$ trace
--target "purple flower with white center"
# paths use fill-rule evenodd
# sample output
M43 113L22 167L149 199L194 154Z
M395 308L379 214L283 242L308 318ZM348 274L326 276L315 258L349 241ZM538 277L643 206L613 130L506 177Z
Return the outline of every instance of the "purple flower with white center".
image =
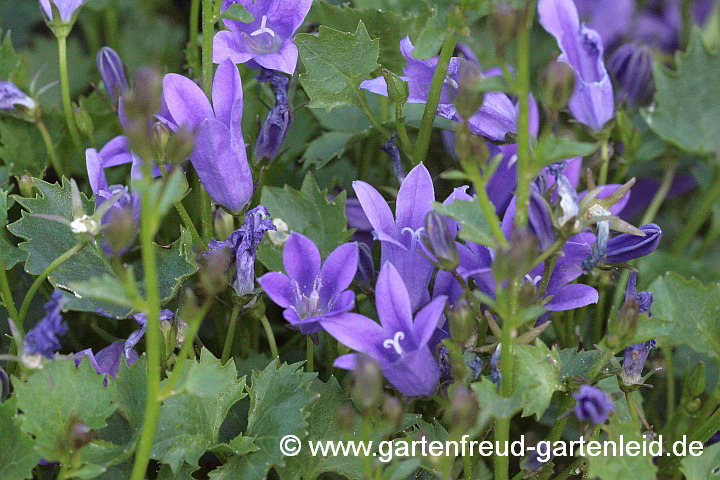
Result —
M47 19L52 20L58 20L53 17L52 5L55 5L60 15L60 20L65 23L69 23L73 18L76 12L87 0L38 0Z
M312 240L298 233L292 233L285 244L283 253L284 265L287 275L280 272L270 272L258 278L258 282L268 295L272 301L284 309L284 318L292 325L298 327L303 334L310 334L322 330L321 321L352 310L355 304L355 293L348 289L357 271L358 259L358 247L356 243L348 243L341 245L331 252L322 266L320 253Z
M487 92L484 97L483 104L468 120L471 131L476 134L484 136L493 140L503 141L507 133L515 133L516 110L511 100L504 93L496 92ZM407 62L402 79L408 82L409 95L407 102L412 103L427 103L430 88L439 57L435 57L425 60L420 60L413 58L412 54L414 47L408 36L400 42L400 49ZM445 82L440 97L437 109L437 115L456 121L461 119L452 103L452 92L457 88L461 62L467 61L457 57L452 57L449 62ZM360 87L376 94L388 96L387 84L384 76L362 82Z
M347 313L323 319L321 324L326 331L340 342L362 354L367 354L381 366L385 378L402 393L409 396L428 396L432 394L440 377L440 370L428 346L428 342L437 329L447 298L443 296L435 299L418 311L413 320L410 297L400 274L391 263L385 263L381 269L376 286L376 305L380 324L360 314ZM358 354L348 354L337 358L334 363L336 367L351 370L355 369L358 359Z
M588 385L584 385L576 392L572 395L576 399L575 414L579 421L590 421L594 424L602 424L608 419L610 412L614 409L614 405L612 401L605 392L595 387Z
M562 53L557 60L568 63L575 73L575 84L573 93L569 101L569 108L576 120L596 130L602 130L604 125L615 115L612 84L603 61L603 43L598 33L580 23L575 5L571 0L540 0L538 4L539 21L546 30L555 37Z
M170 127L184 126L195 133L195 145L190 159L201 181L214 201L223 205L234 211L241 211L251 199L253 192L253 184L242 131L242 119L244 106L241 78L235 64L228 60L221 63L217 69L213 83L212 106L203 92L192 80L177 74L166 74L163 81L164 97L169 112L176 124Z
M381 264L390 263L399 271L410 296L411 307L414 312L429 299L428 286L434 267L421 248L422 241L420 237L423 233L425 216L432 208L432 203L435 199L434 189L431 177L425 166L422 163L412 169L401 185L396 198L396 215L394 219L388 204L374 187L362 181L353 181L353 188L372 227L374 239L381 241Z
M621 46L613 53L609 60L608 67L619 88L619 100L628 102L631 107L648 104L652 98L653 92L652 63L652 55L649 48L643 45L639 46L629 43Z
M76 353L75 356L76 365L78 365L86 355L91 364L98 374L106 375L115 378L124 354L125 341L119 340L112 343L95 354L93 353L92 349L86 349ZM134 349L130 349L126 358L128 365L133 365L139 359L139 355Z
M132 317L141 328L132 332L124 343L123 346L123 353L126 359L130 360L133 353L133 349L144 335L148 327L148 318L146 313L142 312L134 315ZM168 322L172 320L174 316L173 312L166 309L161 309L159 318L161 322Z
M276 157L287 135L292 122L292 112L290 107L288 94L289 78L283 74L271 70L263 69L262 73L256 77L259 82L270 82L276 91L276 101L275 105L269 113L258 135L255 150L255 158L260 159L267 158L271 159Z
M645 233L644 237L623 233L608 240L607 245L607 254L603 262L610 263L623 263L638 258L646 256L653 252L659 245L663 235L662 231L658 225L651 223L638 227Z
M279 71L292 75L297 67L298 50L292 40L294 34L304 21L312 4L312 0L225 0L222 9L224 11L234 4L241 5L254 16L253 22L247 23L226 19L224 23L228 30L218 32L213 39L213 61L218 64L228 59L236 64L251 61L250 66L258 65L265 68Z
M128 82L125 73L125 69L122 61L117 53L111 48L106 46L100 49L96 56L96 64L102 78L106 90L114 106L116 107L120 96L124 94L129 88Z
M12 112L16 110L19 105L29 110L34 110L36 107L36 102L10 81L0 81L0 112Z
M55 352L61 348L61 344L59 338L68 332L68 326L62 317L62 309L65 303L61 290L55 290L52 295L50 300L44 304L45 316L24 336L24 350L23 354L27 356L40 355L49 359L53 359Z
M228 249L235 258L236 272L232 285L238 295L250 294L254 290L256 250L266 231L276 229L266 207L259 205L245 214L244 223L241 228L233 232L226 241L218 241L214 239L210 242L210 252L205 253L206 256L219 249Z

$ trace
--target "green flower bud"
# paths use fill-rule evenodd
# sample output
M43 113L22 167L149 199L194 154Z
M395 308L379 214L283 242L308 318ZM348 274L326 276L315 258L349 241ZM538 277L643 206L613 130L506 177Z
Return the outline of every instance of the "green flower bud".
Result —
M367 411L374 407L378 406L384 401L383 386L383 377L382 372L378 364L368 357L363 355L358 355L357 364L352 376L354 381L351 391L352 398L360 407Z
M472 336L475 332L477 323L475 319L470 304L463 298L457 301L450 315L450 321L451 335L453 340L460 345L464 345Z
M89 138L92 138L94 134L94 126L93 121L89 113L84 107L80 106L75 106L73 114L78 128L83 134Z
M575 79L573 70L567 63L563 62L555 61L547 68L543 77L542 84L545 102L548 107L555 112L566 108L573 91Z
M176 165L184 163L192 152L194 145L194 134L182 126L169 137L165 151L166 159Z
M454 92L453 100L453 104L461 116L465 118L469 118L482 106L484 99L484 92L481 86L481 81L483 77L481 69L476 63L462 60L456 78L457 88L450 91Z
M222 208L217 207L213 212L213 220L214 230L216 234L216 239L220 241L227 240L235 230L234 221L234 217Z
M383 69L382 74L385 78L388 89L388 99L393 102L403 104L407 101L409 94L408 82L404 80L397 75L387 69Z
M510 43L515 35L519 20L517 11L509 4L505 3L501 3L496 5L490 17L490 29L495 40L496 47L501 50Z

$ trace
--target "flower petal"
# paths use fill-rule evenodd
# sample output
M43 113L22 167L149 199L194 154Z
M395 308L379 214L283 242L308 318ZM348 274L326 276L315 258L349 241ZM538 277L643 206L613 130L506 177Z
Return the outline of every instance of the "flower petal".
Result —
M216 118L221 122L229 127L231 122L231 112L236 102L243 100L243 90L241 78L238 69L232 61L227 59L218 66L214 79L212 87L212 100Z
M298 56L298 50L294 43L288 38L278 52L264 55L254 56L253 60L263 67L292 75L296 68Z
M244 63L250 60L254 55L248 52L243 52L237 47L235 35L232 31L224 30L215 34L213 38L213 62L218 64L228 59L236 64Z
M294 232L289 237L284 247L283 257L285 270L290 278L297 282L302 294L308 295L312 292L314 283L320 272L321 266L321 259L320 254L314 242L304 235Z
M370 223L375 231L381 232L392 237L397 238L398 234L392 213L388 204L376 189L367 183L362 181L354 181L352 185L360 203Z
M404 356L399 360L383 369L383 373L390 383L399 391L405 395L412 396L430 396L434 391L437 383L440 377L440 372L436 362L428 347L423 347Z
M108 183L104 171L102 159L98 153L94 148L90 148L85 151L86 159L86 165L88 177L92 192L96 193L101 190L108 190Z
M358 359L358 354L350 353L351 354L346 354L336 358L333 364L334 367L343 369L348 370L354 370L356 367Z
M322 327L333 337L341 343L350 348L359 352L368 354L377 359L381 358L379 348L386 336L385 330L378 324L372 320L362 315L354 313L346 313L325 318L321 322Z
M433 335L439 326L439 322L445 318L442 316L448 297L444 296L439 296L433 300L416 314L413 327L414 329L413 334L418 347L425 346Z
M413 231L423 227L425 216L432 208L432 203L435 199L434 189L431 176L422 162L410 171L400 187L397 195L396 212L396 224L398 228L410 227Z
M391 263L385 263L381 268L376 285L376 304L378 316L383 327L390 331L395 332L399 331L412 332L412 313L410 299L404 282L397 270Z
M269 272L257 279L258 283L268 295L272 301L281 307L288 308L294 303L295 296L290 279L285 274L278 272Z
M571 284L560 288L553 295L551 299L544 307L550 311L565 311L583 307L598 302L598 293L596 289L590 286L582 284Z
M207 98L200 87L199 87L191 80L181 75L171 73L166 75L163 80L163 95L168 108L172 116L179 125L183 125L192 130L198 128L201 122L208 118L213 118L214 114L211 106Z
M356 243L346 243L336 248L327 258L324 263L320 272L321 283L320 296L321 300L330 298L341 293L349 287L357 271L359 252L358 247Z

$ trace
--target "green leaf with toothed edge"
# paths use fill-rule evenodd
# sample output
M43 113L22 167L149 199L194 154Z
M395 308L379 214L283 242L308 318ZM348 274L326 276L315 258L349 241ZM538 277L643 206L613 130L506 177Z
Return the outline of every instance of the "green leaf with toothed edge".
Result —
M622 478L632 478L636 480L656 480L657 467L653 463L652 455L642 456L642 449L643 438L641 434L642 426L638 420L626 421L620 421L617 415L612 415L609 423L601 427L607 434L607 439L603 444L616 446L618 452L613 452L611 447L607 450L609 454L616 453L615 455L586 456L589 469L588 474L590 478L598 477L602 480L614 480ZM641 446L640 455L632 456L620 451L621 438L624 445L632 441L637 442Z
M23 480L33 478L32 471L34 467L41 458L40 454L34 449L35 441L32 437L22 431L16 416L17 411L16 398L12 397L0 405L0 453L0 478L7 480Z

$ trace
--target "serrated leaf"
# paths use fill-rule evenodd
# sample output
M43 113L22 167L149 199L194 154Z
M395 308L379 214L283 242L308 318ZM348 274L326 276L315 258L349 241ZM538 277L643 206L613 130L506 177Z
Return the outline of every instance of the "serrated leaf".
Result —
M76 244L77 240L69 228L64 225L46 219L31 216L31 213L55 215L72 220L72 206L69 180L63 179L63 184L51 184L35 178L35 184L42 194L34 198L14 197L25 208L21 219L7 227L15 235L26 240L18 246L29 254L25 266L27 272L34 275L39 275L58 257ZM196 268L193 257L189 255L186 249L188 234L184 231L180 238L167 249L156 245L157 271L164 273L158 276L158 286L162 303L169 301L176 293L182 281L195 272ZM77 282L85 282L89 279L108 276L118 279L114 270L99 246L88 245L80 252L62 264L52 273L50 280L54 285L72 289L71 285ZM102 301L67 294L68 302L66 309L96 312L100 308L117 317L127 316L131 309L126 306L118 306L114 302ZM137 259L132 265L138 279L137 287L140 292L144 291L143 269L141 260ZM86 213L90 214L95 210L94 201L82 195L82 203Z
M254 438L254 443L260 450L243 455L234 455L226 464L210 473L211 480L263 480L272 467L283 468L286 460L280 450L280 440L286 435L294 435L303 440L307 435L308 424L307 419L310 414L310 405L318 399L318 395L310 390L310 384L317 375L303 372L300 363L291 365L280 364L276 358L261 372L253 373L250 389L250 405L247 431L243 434Z
M498 392L497 386L487 377L483 377L479 382L472 383L470 386L476 397L482 412L495 418L510 418L523 408L523 398L517 392L513 397L509 398L502 397Z
M478 200L475 199L471 201L463 200L457 200L450 204L445 205L438 202L433 202L433 209L437 212L448 217L455 219L462 228L458 234L461 239L481 244L486 246L493 247L495 243L489 223L483 212L482 208Z
M245 376L238 380L234 362L229 363L211 376L213 384L208 382L205 386L215 393L208 398L189 393L200 386L195 381L189 391L186 387L183 392L173 396L166 400L161 407L158 422L158 428L152 449L151 457L171 466L172 472L177 472L184 462L197 468L199 458L207 451L221 444L219 434L221 425L232 405L246 396L245 389ZM213 365L219 361L206 354L204 364ZM187 369L199 368L191 365ZM213 370L215 366L210 366L208 370Z
M33 435L36 440L36 450L45 459L70 464L70 451L67 436L72 421L81 421L93 431L104 427L108 418L116 410L116 405L112 403L114 384L104 385L104 376L98 375L87 358L83 359L77 368L74 357L47 363L44 368L36 371L24 383L13 377L13 383L17 400L17 407L24 412L19 416L22 431Z
M197 470L197 468L184 464L177 472L173 472L171 468L167 465L163 465L158 473L157 480L197 480L192 475L193 472ZM129 478L128 476L123 478Z
M371 40L364 23L360 20L354 34L347 33L321 26L318 35L299 34L294 39L307 72L299 76L301 84L311 100L309 107L331 109L347 105L357 104L359 84L380 66L377 62L379 54L379 39Z
M48 163L48 158L41 135L34 124L13 117L3 116L0 122L0 158L9 168L11 175L23 175L28 174L40 177Z
M537 172L544 167L553 163L566 159L577 157L584 157L591 154L597 150L598 144L579 142L563 137L556 137L552 135L543 135L533 146L533 171Z
M0 256L3 260L6 270L10 269L18 263L24 262L28 254L10 242L6 234L5 229L7 222L7 215L8 205L7 198L8 192L0 188Z
M552 360L559 364L559 357L556 350L550 351L545 344L538 340L534 345L514 345L514 366L515 392L521 392L523 399L523 417L535 414L538 421L549 405L554 392L564 389L559 376L560 368L555 366Z
M687 480L709 480L715 478L720 478L720 443L716 443L705 448L700 456L687 456L681 460L681 469Z
M213 397L222 395L224 392L232 388L237 381L236 379L237 373L234 362L228 362L224 365L208 350L203 347L199 362L188 362L184 371L175 373L174 374L180 375L174 390L178 392L187 393L199 397Z
M622 478L632 478L636 480L655 480L657 468L653 463L651 455L645 456L640 455L636 456L627 455L620 450L621 438L624 445L631 441L636 441L641 446L644 440L640 432L642 427L639 421L630 421L622 422L615 416L611 416L609 424L601 426L608 436L606 442L613 442L617 447L617 455L607 457L603 456L586 456L589 467L588 476L591 478L598 477L602 480L616 480ZM608 453L612 453L611 447Z
M326 257L329 253L351 237L352 231L347 229L347 221L344 210L346 193L342 192L329 202L326 189L320 190L312 174L308 173L305 177L300 192L287 186L283 188L275 187L264 187L261 194L260 203L268 208L270 216L274 219L282 219L288 226L290 232L300 233L310 238L317 246L322 257ZM257 252L257 257L269 270L283 271L282 246L273 244L267 237L259 246Z
M21 480L33 478L32 469L42 457L34 449L35 442L32 437L22 432L19 424L15 417L17 410L15 398L14 397L0 404L0 451L0 478L7 480Z
M602 352L598 350L584 350L578 351L572 348L566 348L558 352L560 361L562 365L559 375L559 379L563 381L579 376L586 375L596 362L602 356Z
M659 345L665 346L686 345L698 352L703 353L711 357L720 358L720 300L720 284L714 282L704 286L698 279L687 280L675 273L668 273L652 282L649 288L653 295L652 318L643 317L639 318L635 342L656 339Z
M720 124L716 121L720 116L720 84L717 80L717 73L720 69L720 55L712 53L705 47L700 29L694 29L691 35L690 42L686 53L677 52L676 57L677 71L670 71L657 61L653 67L653 78L656 90L654 103L642 112L645 120L653 131L666 141L686 151L701 154L710 154L720 152Z
M17 85L22 79L22 57L16 53L13 47L11 37L11 33L9 30L3 35L2 29L0 29L0 39L2 40L0 43L0 81L6 80L12 82Z
M353 135L349 133L333 131L331 132L325 132L308 144L305 152L304 152L301 160L306 168L313 166L317 169L324 167L327 163L343 154L346 149L346 145Z

